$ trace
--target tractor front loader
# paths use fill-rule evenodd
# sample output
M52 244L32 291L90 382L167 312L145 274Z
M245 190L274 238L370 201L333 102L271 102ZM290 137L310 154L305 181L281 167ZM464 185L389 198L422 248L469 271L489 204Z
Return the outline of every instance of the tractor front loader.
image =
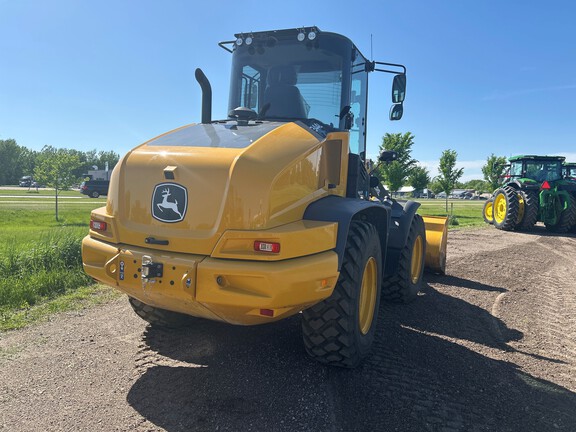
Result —
M376 330L380 301L409 302L419 294L425 265L440 273L445 271L446 243L446 219L423 218L416 213L419 203L371 198L370 189L374 182L366 168L366 139L368 75L377 71L393 74L391 120L402 118L407 73L403 65L370 61L345 37L312 27L236 34L234 40L219 43L233 55L228 119L212 120L211 85L199 68L195 75L202 89L202 120L151 139L127 153L113 171L106 206L92 211L89 235L82 240L83 265L87 274L126 293L135 312L153 325L169 326L192 325L197 317L240 325L264 324L301 313L304 344L308 353L323 364L354 368L369 354ZM395 156L386 152L381 158L384 163Z
M508 178L503 184L484 205L483 215L486 222L493 224L497 228L503 230L530 230L536 222L543 222L549 231L560 233L564 233L572 229L576 224L576 183L564 178L562 164L565 158L560 156L546 156L527 155L510 158L510 170Z

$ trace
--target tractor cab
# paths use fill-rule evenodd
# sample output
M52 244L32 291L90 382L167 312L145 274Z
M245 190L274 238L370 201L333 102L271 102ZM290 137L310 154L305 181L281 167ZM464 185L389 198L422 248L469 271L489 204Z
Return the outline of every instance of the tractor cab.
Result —
M545 156L523 155L510 158L510 177L513 181L515 179L521 182L529 181L533 181L539 184L545 181L552 182L562 179L562 164L566 158L559 156Z
M575 179L576 181L576 163L565 163L563 166L563 174L565 179L574 181Z
M316 27L305 28L235 34L235 41L220 42L220 46L233 54L229 102L229 115L247 126L252 122L299 122L324 137L330 132L349 131L349 150L365 159L366 139L368 76L369 72L378 71L396 74L393 82L391 120L399 120L402 116L406 82L404 65L368 61L349 39L339 34L322 32ZM381 69L381 65L392 70Z

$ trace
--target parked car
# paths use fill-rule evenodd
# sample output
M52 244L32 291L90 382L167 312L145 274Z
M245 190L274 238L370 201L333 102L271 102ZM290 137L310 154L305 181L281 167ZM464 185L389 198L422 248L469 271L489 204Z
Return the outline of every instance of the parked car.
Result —
M106 180L88 180L81 183L80 188L80 193L87 195L93 198L97 198L101 195L107 195L109 187L110 182Z
M32 176L24 176L20 179L19 184L19 186L22 187L31 187L33 182L33 180Z

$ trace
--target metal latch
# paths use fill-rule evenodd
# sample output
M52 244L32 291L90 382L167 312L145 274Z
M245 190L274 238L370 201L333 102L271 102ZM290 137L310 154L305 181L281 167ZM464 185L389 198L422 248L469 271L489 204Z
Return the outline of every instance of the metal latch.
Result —
M159 278L163 277L163 263L157 263L153 262L150 256L146 255L142 257L142 279L150 279Z

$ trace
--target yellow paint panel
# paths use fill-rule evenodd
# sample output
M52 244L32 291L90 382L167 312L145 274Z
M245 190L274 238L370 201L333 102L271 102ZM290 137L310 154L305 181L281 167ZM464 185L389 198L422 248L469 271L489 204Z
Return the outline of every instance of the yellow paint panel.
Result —
M228 231L224 233L211 256L215 258L247 259L252 260L275 261L305 256L334 249L337 241L337 223L313 221L300 221L267 230L251 231ZM256 241L280 243L280 253L276 254L254 251L254 243Z

